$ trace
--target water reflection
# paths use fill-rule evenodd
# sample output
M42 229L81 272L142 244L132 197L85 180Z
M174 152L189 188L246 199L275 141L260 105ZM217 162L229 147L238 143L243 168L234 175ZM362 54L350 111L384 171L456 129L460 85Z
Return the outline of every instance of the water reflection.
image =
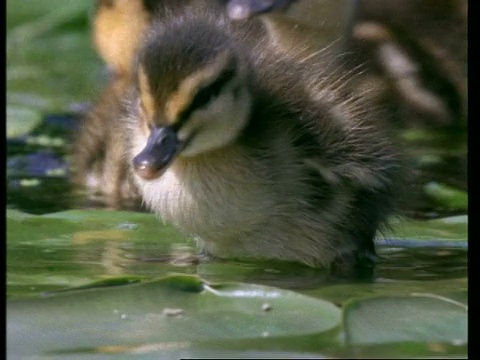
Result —
M379 248L380 260L376 269L376 282L382 282L408 280L437 280L446 279L463 278L467 276L468 257L466 249L425 247L423 248Z
M198 257L193 243L177 244L166 244L151 242L134 241L124 232L117 230L77 232L72 240L67 237L53 243L48 241L35 241L11 242L7 244L7 294L12 297L35 295L45 291L51 291L86 285L95 280L121 276L158 277L173 273L197 274L208 282L220 282L241 281L292 289L315 296L326 297L340 304L354 295L430 290L435 291L456 290L466 290L466 282L468 261L466 248L405 248L379 247L379 259L371 279L345 278L333 277L325 271L285 263L222 261ZM439 280L442 285L435 290L436 284ZM332 292L328 289L336 289Z

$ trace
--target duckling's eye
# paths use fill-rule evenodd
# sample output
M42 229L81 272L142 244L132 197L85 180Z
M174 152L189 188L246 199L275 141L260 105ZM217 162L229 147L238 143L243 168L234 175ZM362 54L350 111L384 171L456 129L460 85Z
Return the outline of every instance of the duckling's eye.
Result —
M209 85L208 87L201 89L195 96L190 106L196 108L200 108L204 106L210 102L213 98L218 96L220 89L212 88Z

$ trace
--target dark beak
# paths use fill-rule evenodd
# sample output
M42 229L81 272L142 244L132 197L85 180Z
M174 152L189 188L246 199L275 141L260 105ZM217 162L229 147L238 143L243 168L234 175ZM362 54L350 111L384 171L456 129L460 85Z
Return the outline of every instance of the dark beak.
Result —
M170 164L178 153L179 143L175 131L170 127L155 127L152 131L145 148L137 155L133 158L133 166L136 173L145 180L151 180L160 177Z

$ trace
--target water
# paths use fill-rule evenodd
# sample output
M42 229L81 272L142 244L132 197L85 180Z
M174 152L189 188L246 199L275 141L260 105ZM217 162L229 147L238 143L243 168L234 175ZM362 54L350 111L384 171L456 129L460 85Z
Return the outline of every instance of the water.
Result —
M426 287L439 281L451 282L450 290L459 287L465 290L467 273L467 250L465 242L443 240L439 246L426 240L422 242L402 239L400 235L408 230L408 221L403 222L393 246L386 246L389 242L379 239L377 263L372 276L359 279L334 277L324 271L290 264L271 262L244 262L207 259L198 256L193 240L178 233L175 229L163 225L150 213L104 211L100 209L92 209L77 213L65 212L51 215L27 218L14 214L9 217L7 236L7 293L10 297L37 295L44 291L49 291L84 285L102 278L127 276L160 277L175 272L198 274L208 281L219 282L243 281L309 292L327 286L346 284L369 284L381 285L393 292L415 283ZM347 293L345 300L356 294Z

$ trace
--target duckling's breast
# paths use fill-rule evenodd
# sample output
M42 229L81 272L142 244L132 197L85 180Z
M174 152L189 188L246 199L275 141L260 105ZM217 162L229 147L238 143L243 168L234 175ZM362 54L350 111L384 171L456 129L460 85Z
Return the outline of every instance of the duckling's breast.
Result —
M160 178L152 181L137 179L143 194L144 199L148 206L158 214L163 220L176 226L182 230L208 240L225 241L233 236L238 238L239 234L251 231L267 221L277 209L273 192L273 185L263 164L250 158L239 148L234 147L192 158L178 158Z

